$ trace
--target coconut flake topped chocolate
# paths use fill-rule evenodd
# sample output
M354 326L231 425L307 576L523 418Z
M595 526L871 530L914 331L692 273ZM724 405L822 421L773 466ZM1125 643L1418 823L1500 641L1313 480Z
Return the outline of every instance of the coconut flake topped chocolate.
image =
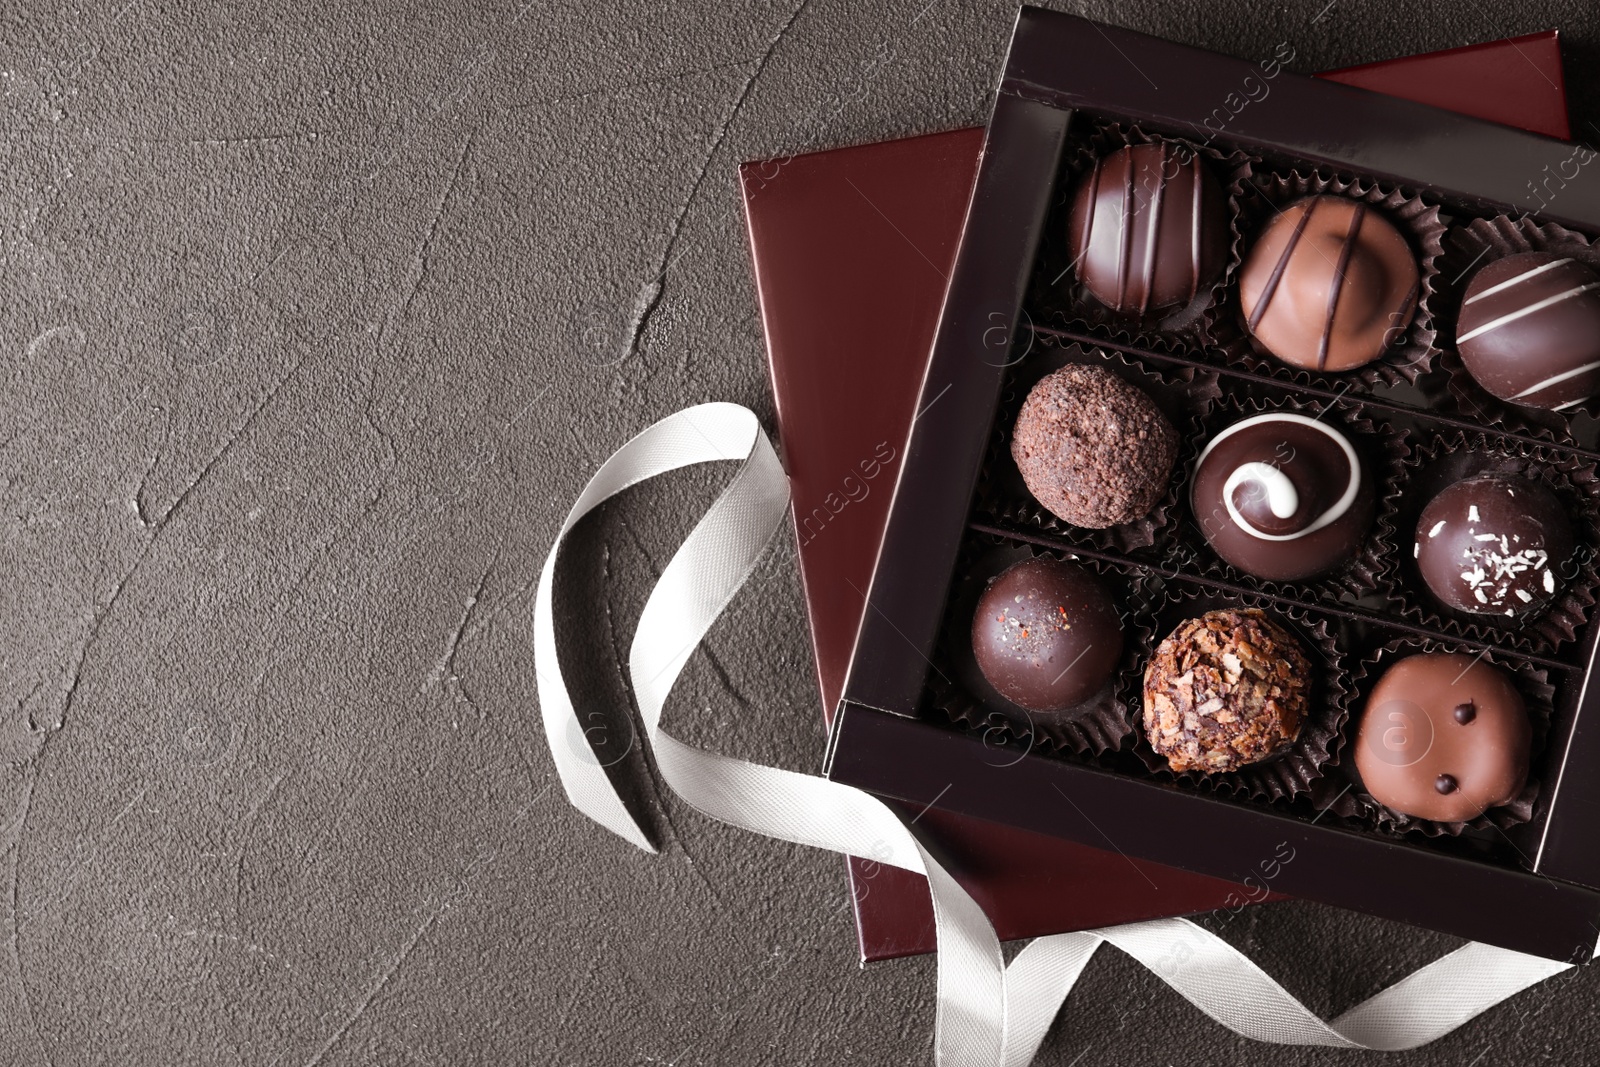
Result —
M1539 482L1500 475L1481 475L1452 484L1434 498L1423 511L1416 528L1413 555L1428 589L1448 608L1476 614L1516 616L1540 607L1556 595L1575 548L1574 532L1564 507L1551 491Z

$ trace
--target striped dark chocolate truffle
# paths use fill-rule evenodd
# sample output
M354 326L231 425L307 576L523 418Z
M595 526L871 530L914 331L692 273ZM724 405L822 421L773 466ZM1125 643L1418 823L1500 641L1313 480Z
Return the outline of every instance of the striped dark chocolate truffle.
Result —
M1494 261L1478 271L1467 287L1458 323L1457 346L1464 365L1477 382L1496 397L1518 404L1560 411L1584 402L1600 391L1600 274L1578 261L1546 252L1525 252Z
M1221 273L1227 245L1227 221L1222 188L1194 151L1185 147L1161 143L1125 146L1100 159L1077 187L1069 217L1070 250L1079 280L1095 299L1119 314L1139 316L1187 305Z
M1350 371L1372 361L1403 335L1414 314L1420 294L1420 268L1404 236L1385 216L1362 202L1322 194L1289 204L1264 230L1250 252L1240 276L1242 307L1247 327L1258 342L1281 361L1298 368L1334 372Z

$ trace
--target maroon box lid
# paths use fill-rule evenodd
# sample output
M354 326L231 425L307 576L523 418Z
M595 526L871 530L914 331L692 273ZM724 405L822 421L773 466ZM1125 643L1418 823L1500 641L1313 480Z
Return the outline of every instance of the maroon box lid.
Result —
M746 164L741 173L785 463L791 476L797 541L824 716L838 703L950 270L956 254L984 131L966 130ZM908 813L1007 940L1205 910L1269 898L1242 886L935 809ZM1564 137L1569 133L1556 33L1551 32L1328 73L1328 78ZM924 879L898 869L852 859L851 875L862 958L871 961L933 950L932 910Z

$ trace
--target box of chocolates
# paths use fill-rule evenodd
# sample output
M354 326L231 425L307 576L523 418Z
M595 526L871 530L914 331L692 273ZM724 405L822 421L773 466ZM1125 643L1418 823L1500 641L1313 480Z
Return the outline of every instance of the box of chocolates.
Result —
M1600 695L1591 691L1600 518L1600 178L1588 149L1285 71L1282 56L1238 60L1059 14L1024 8L1014 37L828 755L829 776L901 801L985 818L1193 871L1563 960L1588 959L1600 929Z

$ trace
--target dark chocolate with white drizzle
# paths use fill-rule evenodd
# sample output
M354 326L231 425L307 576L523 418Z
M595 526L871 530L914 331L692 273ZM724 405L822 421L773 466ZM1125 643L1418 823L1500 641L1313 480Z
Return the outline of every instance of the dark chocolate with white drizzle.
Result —
M1326 573L1354 556L1371 526L1375 507L1375 489L1348 437L1325 420L1289 412L1274 412L1243 419L1218 434L1202 451L1191 490L1191 505L1204 536L1221 558L1250 575L1271 580L1300 580Z
M1475 273L1465 293L1457 330L1457 345L1463 364L1480 385L1495 396L1517 404L1559 411L1574 407L1600 392L1600 274L1576 260L1547 252L1525 252L1493 261Z
M1078 279L1097 301L1121 315L1138 316L1185 306L1221 273L1229 233L1221 186L1191 148L1163 143L1125 146L1100 159L1078 185L1069 216L1070 251Z
M1304 369L1334 372L1350 371L1375 359L1402 337L1415 312L1421 290L1418 263L1404 236L1387 218L1364 203L1333 195L1307 197L1288 206L1267 225L1248 255L1240 279L1242 308L1249 331L1263 347L1287 364Z
M1457 481L1438 494L1423 511L1416 528L1413 555L1426 587L1447 607L1474 614L1517 616L1540 607L1556 595L1575 551L1574 529L1562 503L1545 485L1533 480L1490 474Z

